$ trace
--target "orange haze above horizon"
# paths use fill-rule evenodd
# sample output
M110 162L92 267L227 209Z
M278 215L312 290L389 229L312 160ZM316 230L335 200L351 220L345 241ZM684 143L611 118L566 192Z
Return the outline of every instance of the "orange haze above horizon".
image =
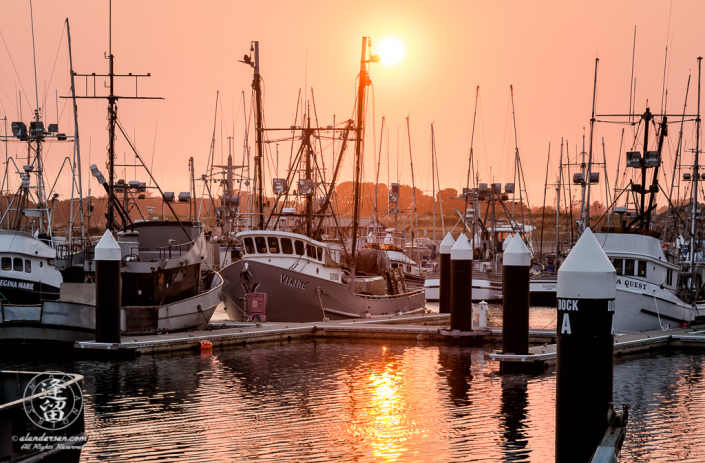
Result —
M473 144L481 182L512 182L515 144L509 89L513 84L518 144L532 205L541 205L550 142L549 184L555 182L562 137L568 140L571 159L581 150L583 127L588 137L596 56L600 58L597 88L597 114L628 112L634 30L637 26L634 74L636 81L636 112L643 112L647 99L653 112L661 110L665 48L669 44L666 74L668 113L679 114L683 109L688 74L692 72L688 113L696 111L697 57L704 54L705 31L700 24L705 8L702 2L539 2L358 2L359 7L335 2L126 1L113 1L112 26L116 73L152 74L139 82L139 95L164 97L155 101L120 100L119 117L165 191L188 191L188 157L194 156L196 178L205 172L216 116L215 164L226 162L228 137L233 136L235 165L242 161L244 130L243 99L250 109L252 69L238 62L256 39L260 44L266 126L287 127L293 125L299 89L308 97L322 127L353 117L361 37L371 36L373 54L384 39L395 38L404 46L404 57L397 65L372 64L366 126L365 181L373 181L383 115L389 128L389 161L385 139L379 181L411 184L408 140L405 134L405 117L409 117L416 187L431 191L430 128L434 122L441 188L462 188L466 181L477 85L480 93ZM68 55L64 19L70 19L74 70L78 73L107 73L108 29L108 1L33 1L39 95L46 124L56 122L58 109L61 131L73 132L70 101L56 97L69 95ZM0 117L18 121L20 91L22 118L27 123L35 101L29 2L7 2L0 20ZM88 185L90 161L105 172L107 137L106 100L80 100L78 106L84 185ZM633 133L629 126L596 124L593 151L600 161L605 148L610 189L614 181L623 126L625 130L622 153L631 145ZM47 148L47 181L51 186L65 157L71 154L70 144L52 143ZM664 154L668 183L679 127L672 124ZM279 176L283 176L291 148L290 141L279 141ZM269 143L266 176L269 190L277 157L275 143ZM117 139L118 164L134 162L126 143ZM70 193L68 176L62 174L56 189L65 200ZM352 177L352 150L348 150L342 181ZM687 125L683 136L689 149L694 147L695 131ZM9 143L10 156L26 155L24 145ZM123 82L116 93L134 92L134 82ZM135 169L129 168L117 177L135 180ZM601 183L594 199L604 201L605 184ZM85 81L77 81L78 94L85 93ZM551 205L556 195L551 188L546 202ZM215 115L216 92L220 92L219 109ZM250 132L250 146L254 154L254 131ZM145 174L137 171L137 180L148 181ZM324 160L329 167L332 158L327 150ZM100 190L91 182L93 194Z

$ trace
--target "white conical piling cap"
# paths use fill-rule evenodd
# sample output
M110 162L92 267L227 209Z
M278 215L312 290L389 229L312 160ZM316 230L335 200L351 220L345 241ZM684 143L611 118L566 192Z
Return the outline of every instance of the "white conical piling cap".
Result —
M517 239L513 239L503 252L503 266L520 266L529 267L531 264L531 254L529 250L522 239L520 237Z
M503 250L506 250L513 239L514 237L514 235L510 233L503 243Z
M455 241L453 238L451 233L450 232L446 234L446 235L442 241L439 246L439 252L442 254L450 254L452 248L455 243Z
M472 248L465 235L461 234L455 242L451 250L451 260L472 260L473 256Z
M590 229L587 228L567 257L558 272L557 296L561 298L609 299L616 298L616 273L614 267Z
M95 261L121 261L121 249L120 247L109 230L106 231L98 243L95 248Z

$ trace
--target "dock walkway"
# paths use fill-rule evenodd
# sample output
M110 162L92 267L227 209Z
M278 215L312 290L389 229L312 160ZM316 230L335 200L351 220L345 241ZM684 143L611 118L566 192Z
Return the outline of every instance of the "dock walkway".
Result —
M293 340L318 339L359 339L416 340L428 343L453 342L440 334L449 323L449 314L418 314L414 315L387 316L368 319L298 323L264 323L214 322L212 330L150 335L123 335L121 344L99 343L92 341L76 342L74 351L79 355L84 354L99 358L111 358L116 357L133 358L137 356L169 352L200 349L201 341L209 341L213 347L220 347L270 342L288 342ZM615 357L669 347L686 348L705 348L705 331L701 328L680 328L667 331L657 331L638 333L618 333L615 337ZM551 365L551 357L556 358L555 330L530 330L529 341L535 346L530 348L530 357L540 356ZM502 339L502 328L490 328L491 334L477 340L496 345ZM487 353L487 359L493 360L493 353ZM518 355L517 361L531 361L528 357L522 360Z

